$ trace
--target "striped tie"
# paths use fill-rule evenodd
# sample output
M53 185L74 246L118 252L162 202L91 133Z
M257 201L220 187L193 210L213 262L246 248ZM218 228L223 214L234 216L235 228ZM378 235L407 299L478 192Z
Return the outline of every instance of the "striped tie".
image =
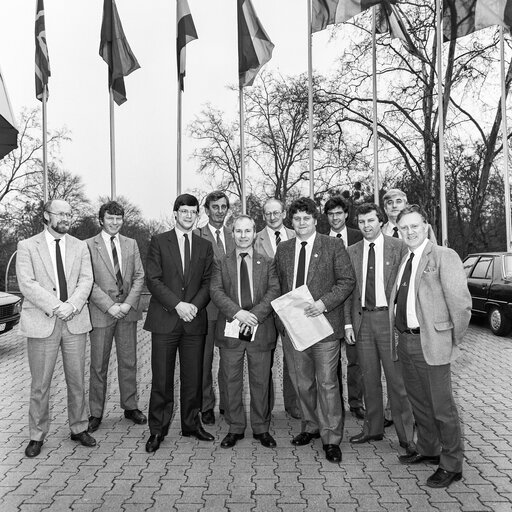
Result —
M116 281L119 295L123 295L123 280L122 275L120 269L119 260L115 243L115 236L111 236L111 244L112 254L114 266L114 272L116 277Z

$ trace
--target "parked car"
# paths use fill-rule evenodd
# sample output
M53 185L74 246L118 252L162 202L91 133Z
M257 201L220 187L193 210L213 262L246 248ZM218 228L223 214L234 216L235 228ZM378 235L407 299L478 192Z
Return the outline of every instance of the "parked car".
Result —
M512 330L512 253L500 252L494 253L476 253L468 255L463 262L468 280L468 287L472 297L472 311L473 315L487 316L490 329L495 335L504 336Z
M18 296L4 292L0 292L0 335L10 331L15 325L19 323L21 310L21 300Z

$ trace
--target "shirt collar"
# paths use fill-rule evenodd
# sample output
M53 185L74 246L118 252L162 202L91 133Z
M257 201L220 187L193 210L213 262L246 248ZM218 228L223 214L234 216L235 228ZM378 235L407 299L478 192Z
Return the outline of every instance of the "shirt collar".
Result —
M365 248L368 249L370 243L374 243L375 245L375 247L377 247L380 249L383 245L384 241L384 237L382 233L382 231L375 240L372 241L374 242L370 242L365 238L363 238Z
M113 235L109 235L106 231L102 229L101 234L105 242L106 243L110 243L112 236ZM118 243L119 241L119 233L117 233L114 237L114 238Z
M409 249L409 254L412 252L416 257L416 261L419 261L419 259L422 255L426 246L427 245L429 241L427 237L422 244L418 247L412 251L410 250Z
M341 234L345 242L347 241L346 238L348 237L347 232L348 234L347 229L346 224L340 232L336 232L331 229L329 233L329 236L333 237L337 237L338 234Z
M304 240L300 240L297 236L296 239L296 243L297 247L301 247L301 243L303 242L307 242L308 246L312 246L313 245L317 234L316 229L312 236L308 239Z
M254 257L253 256L253 248L252 246L246 249L239 249L237 246L236 250L236 254L237 258L239 257L241 253L247 253L250 258Z
M56 243L54 242L56 238L51 234L47 228L45 228L45 237L47 241L47 243L52 244ZM59 239L63 241L64 243L66 238L66 233L64 236Z
M188 232L183 231L176 226L175 229L176 233L178 237L183 237L184 234L190 235L189 238L190 240L192 236L192 230Z

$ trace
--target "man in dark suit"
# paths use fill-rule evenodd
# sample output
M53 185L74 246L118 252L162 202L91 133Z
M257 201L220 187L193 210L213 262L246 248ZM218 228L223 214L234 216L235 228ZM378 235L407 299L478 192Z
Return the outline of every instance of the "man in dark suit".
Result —
M347 227L346 223L349 213L349 205L346 200L339 196L333 196L324 204L324 213L327 217L330 228L329 236L339 238L342 240L346 248L361 240L363 238L360 230ZM360 419L364 419L365 415L365 410L363 406L363 386L361 369L358 362L358 355L356 346L346 343L345 348L347 360L347 391L349 408L353 415ZM338 371L340 382L340 389L343 407L342 371L341 358L340 361Z
M196 198L188 193L178 196L174 204L175 228L170 231L154 236L151 241L146 264L147 286L152 294L144 328L152 333L152 383L149 408L149 420L150 436L146 444L146 451L155 452L167 434L172 416L174 403L174 376L176 353L179 349L180 373L180 402L182 435L188 437L192 436L205 441L213 441L214 437L203 429L200 419L203 353L207 326L206 307L209 301L209 289L213 256L212 244L192 233L198 214L199 204Z
M462 477L463 446L460 422L452 392L451 373L451 363L456 357L470 320L472 303L463 266L459 256L451 249L436 245L428 239L429 226L425 213L416 205L408 205L398 214L397 223L403 238L409 250L402 262L390 299L390 304L396 304L396 308L390 308L390 327L398 332L398 344L392 332L391 340L393 355L400 360L406 389L412 406L417 426L417 452L398 457L401 463L408 464L427 462L439 464L438 469L427 480L427 485L436 488L448 486Z
M225 193L217 190L212 192L206 196L204 208L209 220L207 224L193 233L211 242L215 259L219 259L235 249L231 232L225 227L224 223L230 207L229 199ZM216 325L218 313L217 307L211 300L207 306L208 330L205 343L203 363L202 390L202 423L208 425L216 424L214 411L215 403L215 394L213 385L212 370L214 355ZM224 379L219 367L218 375L219 399L219 409L222 415L225 408Z
M144 414L138 409L137 396L137 321L142 318L142 312L139 308L139 301L144 283L144 272L136 241L120 234L124 219L124 207L116 201L109 201L101 206L99 212L99 221L102 231L97 235L87 240L94 276L94 282L91 294L89 307L93 329L90 334L91 350L89 400L90 415L89 422L89 432L95 432L101 423L104 409L107 388L108 368L113 340L115 339L118 365L118 375L121 403L125 417L137 424L144 424L147 420Z
M289 366L295 365L296 371L294 385L300 401L302 424L302 432L292 440L292 444L299 446L307 444L313 439L321 437L327 460L334 462L341 462L341 452L339 446L342 439L342 430L343 420L338 376L337 371L340 354L340 340L344 335L343 303L350 294L355 284L355 278L348 254L341 240L316 233L318 212L315 202L308 198L300 198L292 203L289 211L297 238L279 244L275 259L282 295L305 283L315 301L304 309L305 316L313 317L324 314L334 330L333 334L301 352L295 349L287 333L283 337L284 352Z
M249 375L250 401L250 420L254 438L259 440L264 447L275 447L276 443L269 431L271 415L269 404L271 353L276 343L276 331L270 302L279 296L280 288L273 260L259 253L252 248L256 233L254 220L243 214L233 222L233 233L236 249L220 260L215 260L210 287L212 300L219 309L217 325L216 342L220 349L220 364L226 385L225 417L229 427L229 432L221 443L221 447L228 448L244 437L246 418L242 400L244 359L246 355ZM239 331L252 331L253 336L247 341L225 334L226 322L236 321L240 324Z
M389 320L388 315L389 299L403 255L407 252L405 245L398 239L382 235L381 228L385 215L375 203L365 203L357 207L356 220L365 239L347 248L355 271L357 284L345 305L345 340L357 349L363 378L366 409L366 417L362 432L350 439L350 443L363 443L384 438L384 415L382 393L381 365L386 376L392 416L400 445L411 454L415 449L413 440L414 424L411 406L406 393L399 362L393 361L389 341Z

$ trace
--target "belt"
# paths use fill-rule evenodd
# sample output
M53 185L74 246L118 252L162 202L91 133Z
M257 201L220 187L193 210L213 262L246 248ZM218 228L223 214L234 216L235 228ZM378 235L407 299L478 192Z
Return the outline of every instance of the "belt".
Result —
M415 335L420 334L420 327L416 328L402 330L396 329L402 334L413 334Z
M382 306L384 307L379 307L369 308L363 307L362 310L365 311L369 312L378 311L388 311L388 306Z

